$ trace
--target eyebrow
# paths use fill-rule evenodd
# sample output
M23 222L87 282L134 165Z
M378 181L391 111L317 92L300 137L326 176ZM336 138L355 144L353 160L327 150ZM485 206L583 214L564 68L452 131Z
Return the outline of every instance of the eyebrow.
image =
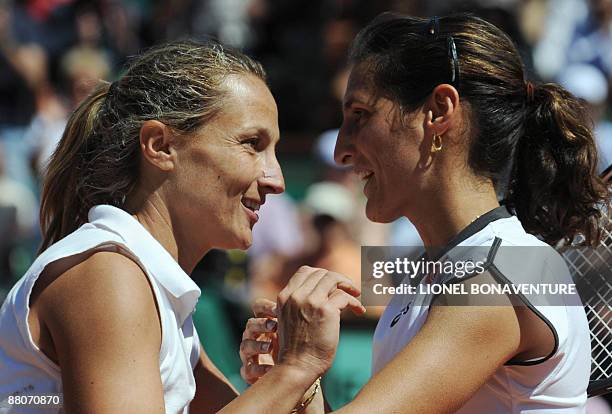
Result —
M354 103L365 104L363 101L353 96L351 96L348 100L344 101L342 106L345 110L351 107Z
M355 103L366 106L370 109L374 109L378 100L378 97L372 97L369 101L362 96L361 96L360 92L356 92L351 94L347 100L342 102L342 109L345 110L349 109Z
M280 139L280 135L275 138L277 139L273 139L273 136L272 131L266 128L256 127L246 127L244 132L240 135L246 136L259 135L268 139L273 143L277 143Z

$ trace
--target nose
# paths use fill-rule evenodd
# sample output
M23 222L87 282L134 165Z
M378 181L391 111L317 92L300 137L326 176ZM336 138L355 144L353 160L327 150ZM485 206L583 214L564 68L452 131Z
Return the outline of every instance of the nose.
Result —
M280 166L275 156L266 164L262 176L259 180L259 188L262 195L269 194L279 194L285 192L285 184L283 174Z
M353 160L354 148L349 139L348 134L344 125L340 129L338 135L334 151L334 159L336 163L342 166L349 166L353 164Z

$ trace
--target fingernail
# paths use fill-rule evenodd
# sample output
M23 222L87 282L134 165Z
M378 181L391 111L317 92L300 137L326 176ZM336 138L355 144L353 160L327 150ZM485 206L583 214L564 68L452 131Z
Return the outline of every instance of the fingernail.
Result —
M266 323L266 330L271 331L275 330L276 326L277 326L277 322L273 320L269 319Z

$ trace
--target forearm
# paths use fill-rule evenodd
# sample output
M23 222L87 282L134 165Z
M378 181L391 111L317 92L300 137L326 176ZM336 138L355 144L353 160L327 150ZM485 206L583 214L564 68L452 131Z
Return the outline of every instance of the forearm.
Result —
M250 387L241 395L217 413L222 414L262 414L272 412L281 414L288 413L299 403L316 378L312 375L294 367L279 365L273 368Z

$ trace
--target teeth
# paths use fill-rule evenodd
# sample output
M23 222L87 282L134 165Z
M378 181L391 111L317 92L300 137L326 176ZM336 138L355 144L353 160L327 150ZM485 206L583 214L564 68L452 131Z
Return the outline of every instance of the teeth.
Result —
M242 199L242 204L251 210L255 211L259 210L260 204L252 200L248 199Z
M357 174L361 180L365 180L369 178L373 173L372 171L364 170L354 170L355 174Z

